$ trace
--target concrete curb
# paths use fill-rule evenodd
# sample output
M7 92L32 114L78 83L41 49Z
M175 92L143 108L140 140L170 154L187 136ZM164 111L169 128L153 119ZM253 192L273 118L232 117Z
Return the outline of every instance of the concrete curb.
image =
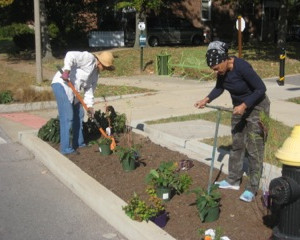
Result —
M44 102L34 102L30 103L6 104L0 104L0 113L6 113L19 112L30 111L46 109L55 109L57 106L56 102L52 101L48 101Z
M162 132L146 124L143 124L144 131L153 142L169 147L171 150L178 151L184 154L188 154L190 152L196 153L198 157L197 156L197 161L201 162L209 166L211 165L210 157L211 160L212 156L213 146L207 145L209 144L202 143L197 140L190 140L180 139L171 135ZM281 176L281 169L273 165L267 163L263 163L263 171L261 183L261 189L266 191L265 187L269 185L271 180ZM220 151L216 151L215 155L214 168L221 169L223 173L228 174L228 166L229 152L223 150ZM178 147L172 146L172 144ZM168 144L171 143L171 145Z
M64 184L98 214L108 222L116 229L127 238L131 240L151 240L155 239L164 240L176 240L163 230L151 222L139 222L131 220L124 212L121 207L127 204L121 199L84 172L67 158L51 147L36 136L37 131L24 131L19 133L19 141L28 149Z
M209 145L194 139L191 140L187 139L182 139L160 131L149 125L143 123L145 132L152 141L156 143L161 144L167 145L171 143L179 147L197 154L201 157L196 159L207 165L211 166L211 161L212 155L213 147ZM222 172L228 175L228 154L224 151L220 152L216 152L215 156L214 167L219 169L223 166Z
M4 104L0 104L0 113L23 112L26 111L44 110L47 109L53 109L57 108L57 104L56 101L43 101L45 102L40 102L20 103ZM122 95L118 96L114 96L103 98L104 97L99 98L95 98L95 104L106 101L113 101L121 99L133 98L141 96L145 96L151 94L155 94L155 92L146 92L148 93L134 94Z
M160 141L164 141L170 143L172 143L181 147L185 148L186 142L186 140L184 139L173 136L166 133L160 132L162 131L157 130L149 125L145 124L144 125L144 132L151 136L151 138L158 139L160 139Z

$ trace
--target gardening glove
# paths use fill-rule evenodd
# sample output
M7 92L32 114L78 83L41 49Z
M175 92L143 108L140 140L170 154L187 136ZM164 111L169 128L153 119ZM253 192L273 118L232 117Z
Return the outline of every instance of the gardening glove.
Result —
M69 71L66 70L62 73L61 78L65 81L69 81Z
M94 112L95 114L94 108L90 107L89 107L87 111L88 117L90 118L94 118Z

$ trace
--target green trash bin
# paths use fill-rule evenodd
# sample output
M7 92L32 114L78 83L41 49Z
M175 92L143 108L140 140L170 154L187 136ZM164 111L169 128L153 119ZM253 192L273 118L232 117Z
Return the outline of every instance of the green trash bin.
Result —
M158 75L169 75L168 63L170 55L168 54L159 54L158 56L157 54L156 65L156 70Z

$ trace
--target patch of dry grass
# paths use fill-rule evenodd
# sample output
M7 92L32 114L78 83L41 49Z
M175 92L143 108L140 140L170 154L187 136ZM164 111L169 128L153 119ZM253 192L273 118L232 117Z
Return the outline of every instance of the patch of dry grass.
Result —
M37 91L30 87L35 83L35 78L31 75L26 73L22 73L15 71L11 68L7 67L4 65L0 64L0 91L8 90L12 92L13 96L14 102L30 102L45 101L54 100L54 96L50 90L46 90Z
M254 45L249 45L243 46L242 53L242 57L250 63L257 72L260 77L264 78L277 77L279 74L279 53L275 44L258 44ZM169 54L171 59L172 63L179 63L183 54L196 59L205 63L205 53L208 46L186 47L169 47L144 48L143 55L144 70L141 74L156 74L156 63L157 55L162 54ZM140 49L129 48L127 49L115 49L114 51L116 71L112 72L106 72L101 76L128 76L140 74L140 59L141 53ZM299 74L300 70L300 43L289 43L286 53L285 73L286 75L293 74ZM213 75L208 78L203 77L211 72L208 67L201 71L193 69L182 69L177 67L173 69L175 75L193 79L201 79L203 80L214 79ZM229 51L229 55L234 56L238 56L238 50L236 46L233 46Z
M157 56L161 54L168 54L172 63L178 63L182 61L182 56L187 56L192 59L198 59L201 63L205 64L205 52L208 46L188 47L167 47L144 48L143 53L143 71L140 70L141 58L141 49L127 48L114 49L113 52L115 59L115 71L105 71L101 73L101 77L131 76L138 75L157 74L156 68ZM253 67L262 78L277 77L279 74L279 55L278 50L275 45L269 44L243 45L242 57L251 63ZM41 101L37 99L46 99L48 94L50 100L54 99L52 95L48 93L43 94L46 96L37 97L34 95L41 95L41 92L37 93L27 90L21 91L26 95L32 95L32 98L26 97L22 100L19 88L26 88L35 83L35 73L31 74L19 73L10 68L0 65L0 90L11 90L18 101L30 101ZM285 74L299 74L300 70L300 43L288 43L285 68ZM210 69L205 66L202 70L187 68L174 67L172 74L186 78L200 80L214 80L215 76L211 73ZM148 91L150 89L141 89L123 86L119 87L108 86L106 85L98 89L95 95L96 97L107 96L122 94L138 93ZM55 72L56 70L56 65L63 65L63 59L54 59L43 63L43 68ZM236 46L232 46L228 55L238 56L238 51ZM50 85L51 80L40 84L41 86ZM34 61L28 60L28 64L34 64Z
M289 102L294 102L292 103L300 104L300 97L296 97L294 98L288 99Z

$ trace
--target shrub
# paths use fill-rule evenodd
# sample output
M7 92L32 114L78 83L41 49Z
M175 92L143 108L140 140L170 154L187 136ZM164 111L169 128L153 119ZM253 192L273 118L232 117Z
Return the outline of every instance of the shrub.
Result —
M52 118L43 126L39 129L38 133L38 137L45 141L47 141L53 143L59 143L60 141L60 122L58 118L58 117L56 118Z
M34 30L29 28L26 24L18 23L13 23L13 24L1 27L0 28L0 37L3 38L12 38L17 35L25 34L30 33L30 34L34 34Z
M18 34L13 37L13 40L16 46L21 50L25 50L25 49L29 50L33 50L35 47L35 35L31 33L21 33L23 34Z
M105 112L101 112L101 110L96 110L94 116L95 118L102 128L104 130L109 126L109 122L108 119L110 118L112 129L112 133L123 133L126 127L126 115L124 114L119 114L115 112L112 106L109 106L111 110L109 115L107 111ZM99 130L93 120L89 118L86 122L83 123L83 129L85 141L88 142L99 139L101 135Z
M9 103L13 102L13 99L12 92L8 90L0 92L0 103L3 104Z
M129 200L128 205L122 207L126 214L128 216L132 219L138 221L148 221L152 218L165 211L165 208L161 200L156 196L155 191L153 188L150 187L146 189L146 191L149 196L148 202L145 201L140 198L140 196L135 193L134 193L132 198Z
M124 114L117 114L113 120L112 126L113 124L113 130L117 133L123 133L125 131L126 127L126 120L127 122L126 114L122 113Z

